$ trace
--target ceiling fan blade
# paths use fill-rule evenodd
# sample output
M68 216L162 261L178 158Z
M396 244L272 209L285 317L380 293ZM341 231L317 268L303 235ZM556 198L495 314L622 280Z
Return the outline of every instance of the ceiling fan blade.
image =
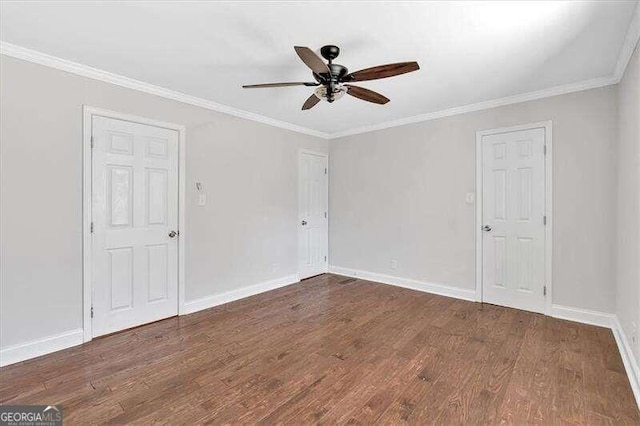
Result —
M314 94L312 94L305 102L302 107L302 110L306 110L310 109L320 102L320 98L319 98Z
M312 82L286 82L282 83L268 83L264 84L244 85L241 87L245 88L270 88L277 87L300 86L318 86L320 83Z
M378 66L357 71L349 74L344 77L341 81L363 81L386 78L418 70L420 69L417 62L404 62L400 63L396 63Z
M349 85L345 85L347 88L347 94L366 101L378 104L386 104L391 100L384 96L374 91L365 88Z
M294 48L296 52L301 59L311 70L317 74L326 73L331 73L327 65L317 54L307 47L295 46Z

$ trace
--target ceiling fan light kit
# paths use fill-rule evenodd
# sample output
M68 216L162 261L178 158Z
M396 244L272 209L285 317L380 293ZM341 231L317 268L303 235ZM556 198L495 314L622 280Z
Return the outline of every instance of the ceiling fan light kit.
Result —
M302 110L310 109L322 100L332 103L347 94L362 100L378 104L387 104L390 100L377 92L347 83L372 80L386 78L410 72L419 70L418 62L405 62L383 65L365 69L350 73L345 66L333 63L333 60L339 56L340 51L339 47L332 45L325 45L320 50L322 57L326 59L327 64L314 52L307 47L295 46L294 49L302 61L311 69L315 82L293 82L244 85L243 88L265 88L299 86L317 87L314 92L303 104Z

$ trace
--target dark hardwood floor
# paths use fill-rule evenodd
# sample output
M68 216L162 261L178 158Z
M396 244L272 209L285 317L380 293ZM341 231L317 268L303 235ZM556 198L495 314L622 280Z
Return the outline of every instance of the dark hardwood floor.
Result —
M611 331L516 310L468 302L334 275L323 275L307 281L188 316L170 319L95 340L84 345L0 369L0 401L4 404L63 404L65 424L122 423L278 423L301 424L311 423L512 424L640 424L640 416Z

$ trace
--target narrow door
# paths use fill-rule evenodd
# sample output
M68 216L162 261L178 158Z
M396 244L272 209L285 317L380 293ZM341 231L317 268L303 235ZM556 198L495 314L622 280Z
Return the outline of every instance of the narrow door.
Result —
M484 136L481 141L483 158L482 206L483 232L482 246L483 272L482 277L483 301L490 303L543 313L545 309L545 160L545 128L527 130Z
M92 217L93 227L92 242L93 269L92 273L93 291L93 335L98 336L176 315L178 298L178 133L172 130L94 115L92 122Z
M299 220L298 224L299 232L299 278L301 279L327 272L328 240L328 219L327 215L328 195L328 181L327 156L303 152L299 156Z

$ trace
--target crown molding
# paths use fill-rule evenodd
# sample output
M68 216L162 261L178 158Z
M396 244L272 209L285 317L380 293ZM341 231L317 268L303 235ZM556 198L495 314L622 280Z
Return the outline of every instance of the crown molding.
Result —
M332 133L318 131L232 107L119 75L5 42L0 41L0 54L36 63L86 77L204 108L284 129L325 139L333 139L452 116L556 96L576 92L617 84L622 78L640 37L640 4L636 8L617 62L613 75L521 94L471 104L385 122Z
M614 71L614 75L618 83L622 78L627 66L640 39L640 3L637 3L633 17L629 26L625 40L621 49L617 63Z
M489 109L566 94L616 84L618 81L612 76L574 83L522 94L480 102L463 106L451 108L430 113L422 114L358 128L330 134L332 139L380 130L452 116Z
M173 100L192 105L276 127L329 140L329 134L257 114L218 103L133 79L47 54L9 43L0 40L0 54L24 60L68 72L85 77Z
M517 95L485 101L467 105L399 119L329 134L329 138L333 139L395 127L457 115L540 99L612 85L620 83L630 60L640 39L640 2L636 7L614 70L611 76L598 78Z

